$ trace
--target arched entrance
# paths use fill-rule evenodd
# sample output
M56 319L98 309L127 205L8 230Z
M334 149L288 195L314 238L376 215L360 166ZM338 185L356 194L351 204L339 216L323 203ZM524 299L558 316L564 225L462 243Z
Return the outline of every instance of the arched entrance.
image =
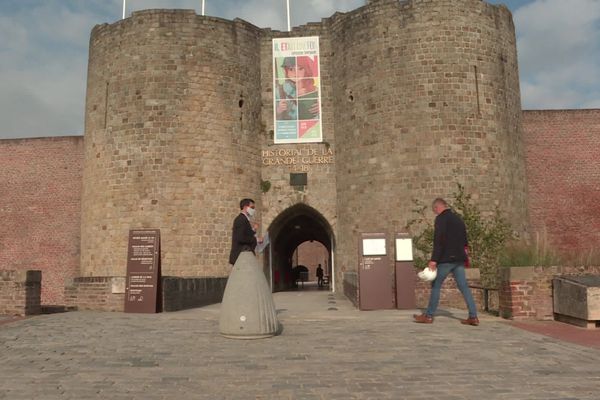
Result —
M325 218L317 211L311 207L304 204L297 204L282 212L271 224L268 230L270 239L269 256L265 257L266 269L271 271L271 280L273 291L287 290L295 287L294 253L302 243L311 241L320 243L327 249L327 257L326 262L323 266L325 273L332 277L334 276L333 250L334 246L334 239L331 227ZM334 283L332 278L328 285L333 291Z

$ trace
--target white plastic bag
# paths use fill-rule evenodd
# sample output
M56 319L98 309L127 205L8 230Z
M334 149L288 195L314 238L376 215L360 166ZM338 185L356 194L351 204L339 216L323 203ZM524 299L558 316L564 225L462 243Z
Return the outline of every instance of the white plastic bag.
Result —
M437 270L432 270L428 267L426 267L426 268L419 272L418 276L421 280L429 282L433 281L436 278L437 274Z

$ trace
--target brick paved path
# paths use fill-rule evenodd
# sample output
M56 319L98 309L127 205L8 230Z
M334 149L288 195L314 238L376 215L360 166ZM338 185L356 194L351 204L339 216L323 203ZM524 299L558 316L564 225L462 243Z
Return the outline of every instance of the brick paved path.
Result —
M480 327L463 326L457 321L465 312L451 310L438 317L432 326L411 323L411 311L358 312L344 299L326 292L287 292L274 295L284 329L282 335L274 338L250 341L225 339L218 335L218 305L192 310L154 315L84 312L45 315L0 325L0 399L389 399L534 399L555 400L600 398L600 351L568 343L520 330L497 318L484 316Z

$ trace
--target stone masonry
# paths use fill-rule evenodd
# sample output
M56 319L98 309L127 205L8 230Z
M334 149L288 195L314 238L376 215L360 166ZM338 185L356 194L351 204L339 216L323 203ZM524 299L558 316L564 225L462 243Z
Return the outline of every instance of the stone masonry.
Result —
M357 270L356 245L359 232L371 231L393 233L402 231L411 214L413 197L428 202L432 197L451 194L457 181L465 184L486 207L499 203L506 210L519 233L526 230L525 180L520 123L520 105L514 28L509 10L476 0L395 1L379 0L353 11L294 29L291 33L259 29L240 20L230 21L196 15L186 10L152 10L137 12L123 21L94 28L91 38L87 97L84 184L82 207L81 273L85 276L123 275L127 233L132 228L161 228L163 272L174 276L223 276L228 273L227 258L231 222L241 197L255 198L261 211L262 233L266 232L279 215L301 202L325 223L336 260L334 280L338 289L342 288L342 272ZM273 145L271 39L288 36L319 36L324 142L310 145ZM297 151L330 156L327 163L299 167L292 165L261 165L269 155ZM290 172L306 172L309 183L301 188L289 185ZM292 255L278 254L280 261Z
M95 26L90 39L85 137L12 140L0 142L1 215L7 227L0 236L0 266L21 271L32 268L44 270L43 304L65 304L64 285L71 280L92 290L95 283L112 296L110 280L125 275L128 230L136 228L160 228L163 275L191 280L184 287L199 288L193 279L224 279L230 272L227 262L232 222L243 196L257 200L260 234L275 233L273 243L294 235L292 230L307 218L319 235L299 238L321 242L330 252L328 263L333 266L332 285L356 301L359 289L357 244L360 232L386 232L391 239L412 218L413 198L428 203L433 197L450 195L461 182L487 212L498 203L508 216L516 233L548 231L550 240L572 250L599 240L594 233L593 178L596 172L593 133L598 129L599 110L525 112L522 126L514 28L509 10L477 0L376 0L363 7L284 32L260 29L244 21L199 16L189 10L145 10L116 23ZM320 36L323 143L296 145L273 144L273 93L272 38ZM266 267L272 262L274 270L291 261L294 248L278 248L263 257ZM271 162L294 152L319 156L314 163L290 164ZM307 185L290 185L290 173L306 173ZM576 208L554 198L563 194L576 199ZM282 282L276 288L284 288L285 271L276 271ZM67 298L72 299L74 285L69 285Z

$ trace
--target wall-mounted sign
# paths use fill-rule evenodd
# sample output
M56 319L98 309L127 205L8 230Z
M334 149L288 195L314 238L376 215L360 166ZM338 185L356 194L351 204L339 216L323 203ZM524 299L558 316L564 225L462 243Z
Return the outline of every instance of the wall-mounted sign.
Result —
M159 305L157 302L158 285L160 281L160 230L156 229L141 229L137 230L130 230L129 234L125 300L125 312L150 313L155 313L159 311Z
M329 165L335 163L335 159L333 149L329 147L317 148L311 148L309 144L302 147L298 146L291 148L277 146L271 149L262 150L262 165L269 167L282 167L294 172L309 172L311 167L317 167Z
M274 106L274 143L299 143L322 142L321 105L320 72L319 57L319 37L301 37L273 39L272 44L273 48Z

